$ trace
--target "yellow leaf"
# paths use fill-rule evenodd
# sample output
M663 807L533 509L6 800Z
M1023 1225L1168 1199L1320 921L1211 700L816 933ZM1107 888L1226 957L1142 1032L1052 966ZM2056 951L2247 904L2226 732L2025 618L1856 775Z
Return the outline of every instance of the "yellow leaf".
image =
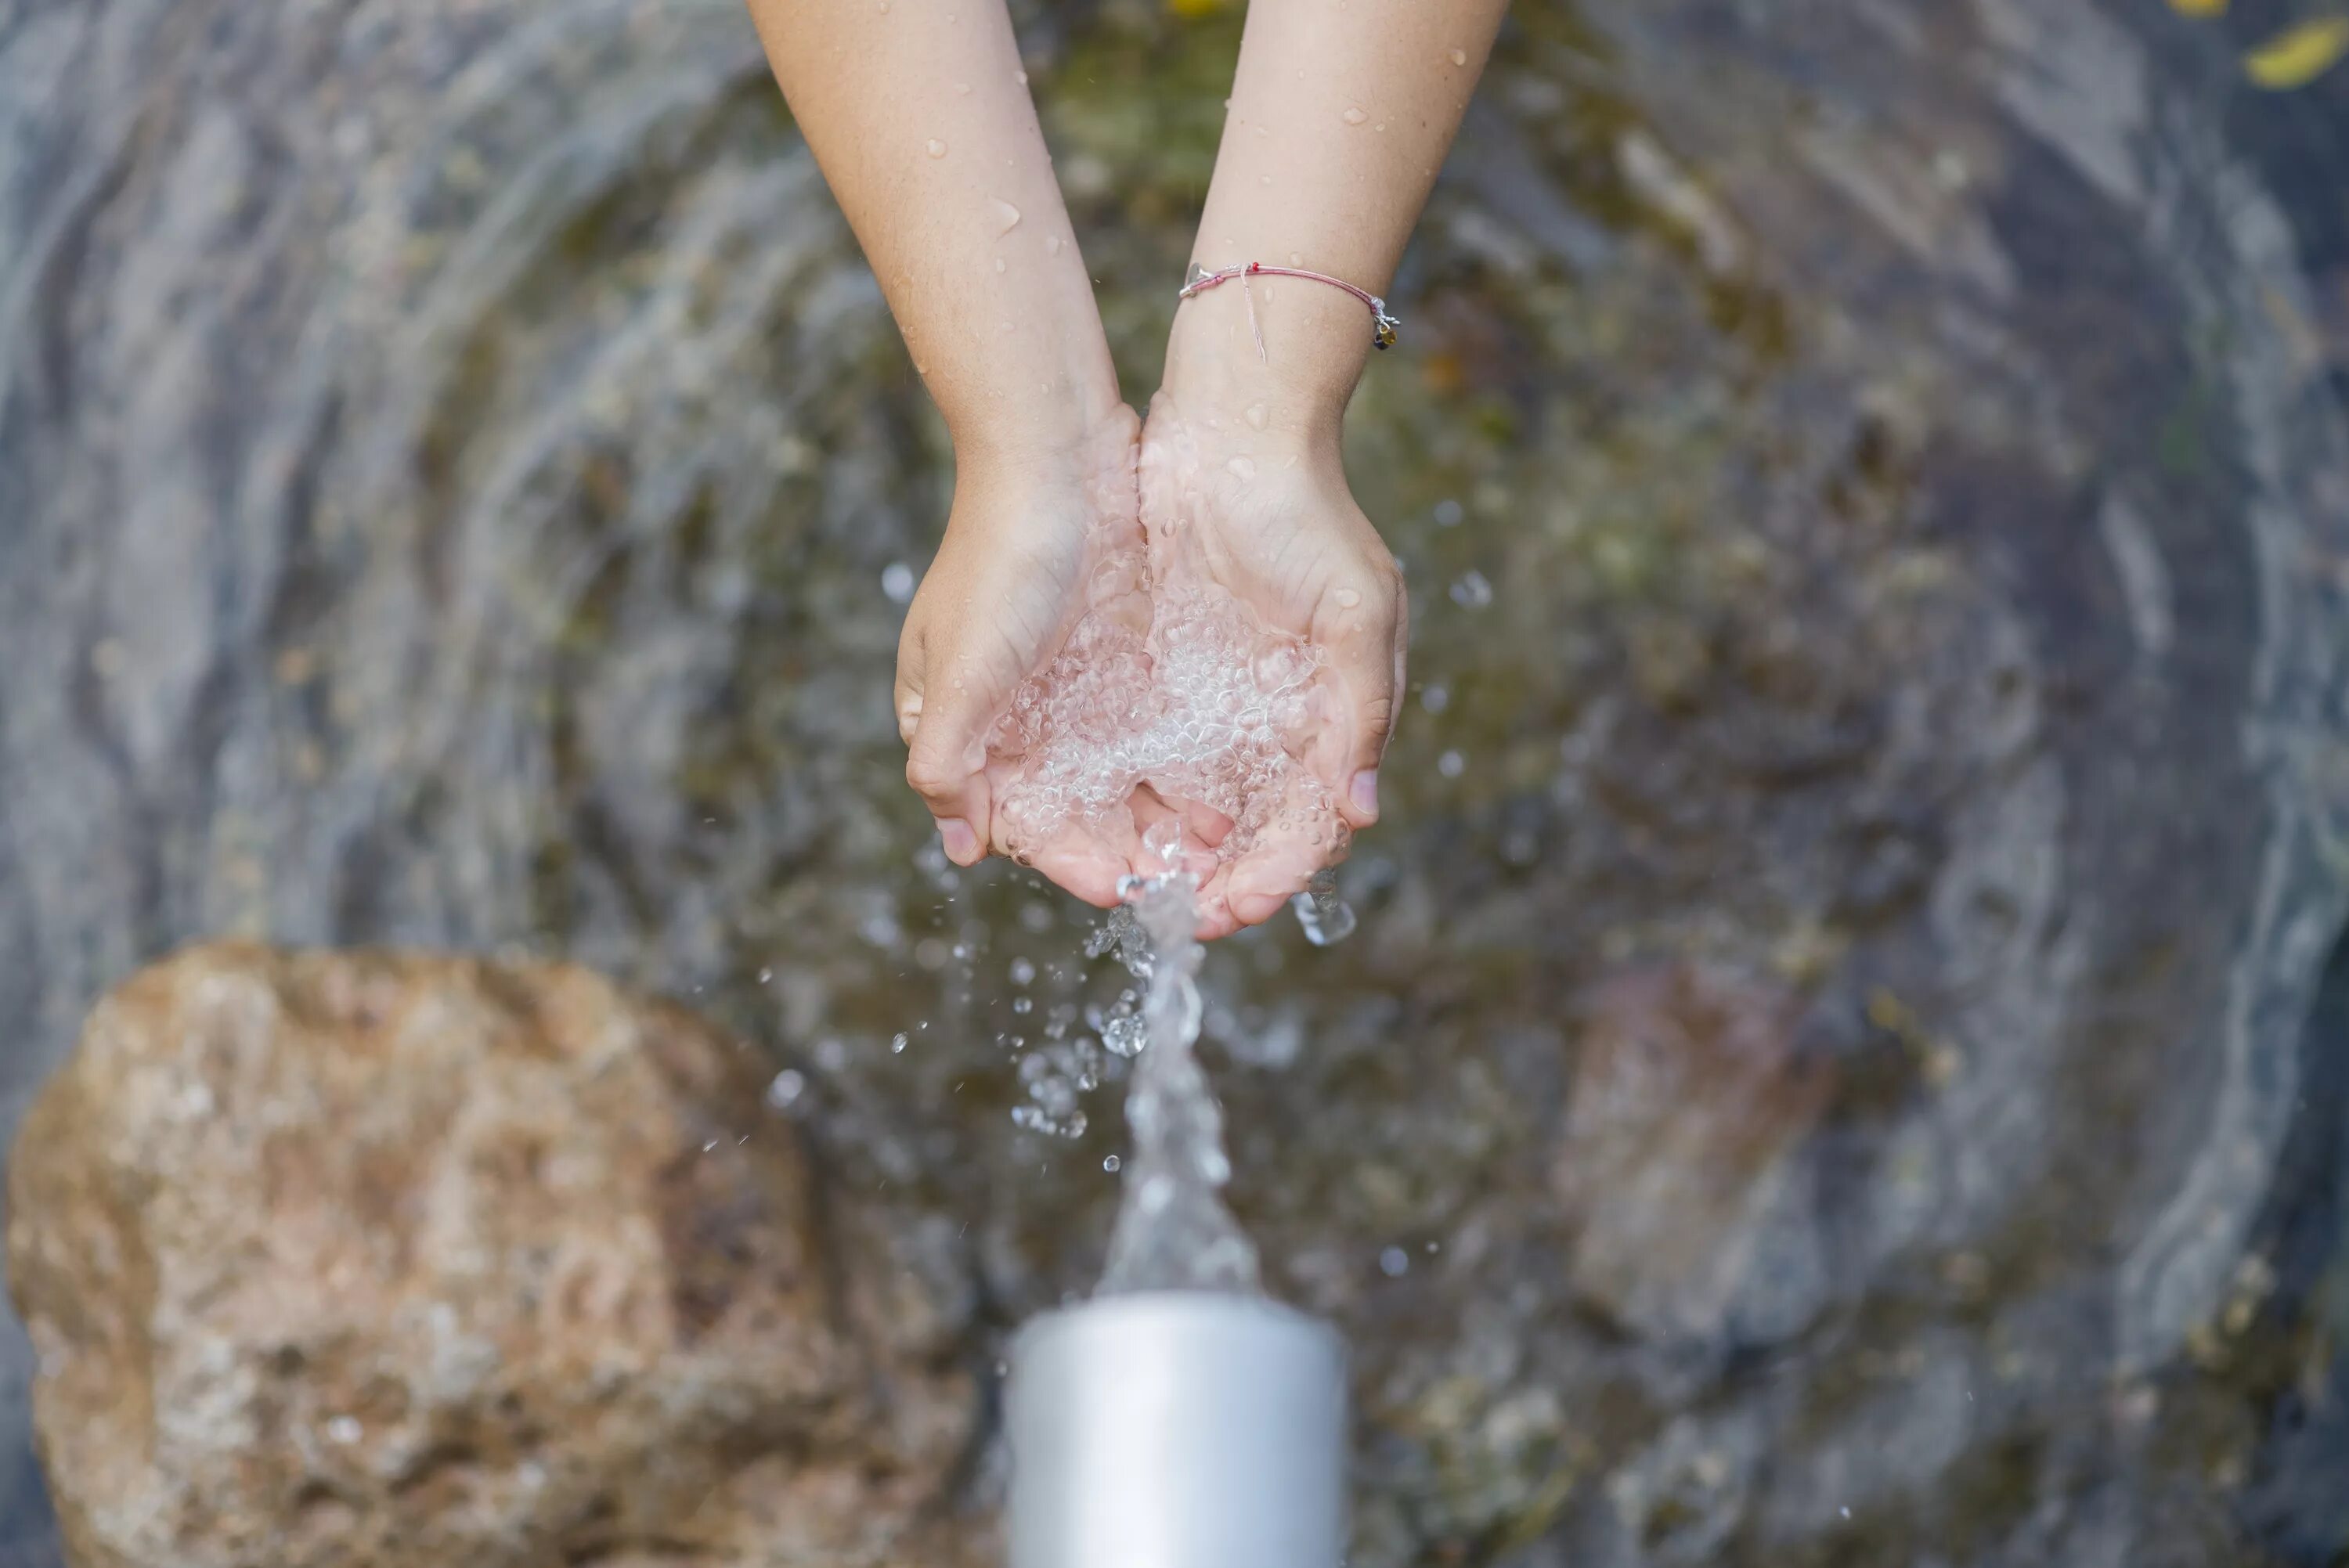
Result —
M2349 16L2311 19L2279 35L2245 57L2244 67L2252 81L2270 89L2289 89L2312 81L2349 52Z
M2227 10L2228 0L2169 0L2173 9L2181 14L2191 16L2212 16L2223 14Z

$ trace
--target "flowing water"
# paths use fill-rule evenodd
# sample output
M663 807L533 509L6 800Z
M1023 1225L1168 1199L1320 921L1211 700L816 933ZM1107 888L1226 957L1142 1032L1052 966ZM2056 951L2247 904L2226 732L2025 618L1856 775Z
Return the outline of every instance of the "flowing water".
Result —
M2320 1568L2349 1542L2349 950L2340 946L2349 854L2349 73L2280 97L2247 83L2238 58L2285 7L2009 0L1530 0L1518 5L1391 297L1413 331L1373 365L1350 418L1349 472L1412 584L1412 685L1380 782L1383 812L1336 879L1361 928L1329 948L1285 919L1206 950L1197 1056L1222 1093L1232 1212L1257 1246L1265 1291L1337 1322L1355 1349L1357 1568L2036 1563ZM897 628L948 500L951 455L734 1L0 0L0 1126L14 1117L105 985L197 935L452 946L572 957L720 1016L765 1050L825 1184L903 1285L900 1354L974 1369L968 1449L940 1511L990 1504L991 1367L1016 1325L1098 1281L1138 1150L1115 1109L1149 1061L1131 974L1069 957L1092 917L1017 866L949 867L905 787L889 695ZM1129 396L1153 388L1238 40L1236 6L1023 5L1022 46ZM25 1431L23 1340L0 1331L0 1562L56 1563Z
M1193 934L1197 917L1195 880L1186 872L1171 871L1134 887L1119 944L1122 958L1148 988L1143 1008L1149 1043L1138 1060L1125 1107L1133 1153L1123 1163L1125 1190L1111 1240L1102 1290L1106 1293L1186 1289L1254 1293L1260 1288L1258 1256L1220 1196L1233 1171L1224 1146L1222 1114L1194 1050L1205 1012L1195 976L1202 953Z

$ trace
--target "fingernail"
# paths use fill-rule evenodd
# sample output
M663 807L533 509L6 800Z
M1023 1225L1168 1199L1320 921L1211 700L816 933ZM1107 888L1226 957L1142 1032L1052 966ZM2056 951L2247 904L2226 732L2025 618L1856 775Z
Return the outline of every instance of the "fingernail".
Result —
M1378 806L1377 773L1375 769L1363 769L1354 774L1350 789L1351 800L1358 812L1367 817L1376 817Z
M968 866L978 859L980 848L975 831L968 823L960 819L942 819L938 824L942 846L948 858L958 865Z

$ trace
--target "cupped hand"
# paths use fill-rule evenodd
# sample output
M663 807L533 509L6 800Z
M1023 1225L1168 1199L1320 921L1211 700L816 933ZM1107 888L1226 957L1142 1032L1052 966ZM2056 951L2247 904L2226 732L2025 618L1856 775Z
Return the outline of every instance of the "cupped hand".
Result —
M991 847L1008 852L999 810L1008 779L988 752L989 732L1021 685L1052 660L1084 612L1149 615L1136 582L1130 607L1103 602L1102 561L1139 542L1136 478L1139 419L1131 408L1119 404L1102 421L1071 440L1007 451L962 455L946 536L909 608L900 642L895 694L899 731L908 748L906 778L937 821L944 851L958 865L975 864ZM1117 903L1119 879L1136 863L1132 836L1074 824L1047 842L1022 846L1022 858L1057 883L1099 906Z
M1378 816L1377 773L1402 688L1408 630L1406 593L1394 560L1353 498L1344 475L1334 419L1298 428L1275 419L1247 394L1160 392L1143 428L1139 474L1140 505L1157 577L1174 568L1173 553L1186 552L1180 570L1201 573L1236 596L1268 626L1301 637L1327 656L1330 678L1325 700L1296 754L1350 832L1369 826ZM1327 813L1308 810L1265 829L1245 851L1215 866L1200 889L1201 938L1213 938L1269 918L1319 871L1344 853L1344 836L1327 832ZM1226 822L1188 821L1186 839L1213 842Z

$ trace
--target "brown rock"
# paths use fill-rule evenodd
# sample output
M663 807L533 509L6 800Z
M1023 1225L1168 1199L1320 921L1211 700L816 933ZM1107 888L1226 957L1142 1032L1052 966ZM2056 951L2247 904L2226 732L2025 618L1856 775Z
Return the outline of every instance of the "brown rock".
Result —
M1576 1230L1571 1278L1578 1295L1630 1332L1659 1338L1711 1338L1720 1334L1754 1255L1756 1238L1785 1179L1787 1158L1814 1128L1827 1099L1828 1076L1795 1051L1792 1031L1799 999L1770 982L1700 965L1672 964L1617 975L1599 989L1583 1040L1553 1184Z
M905 1286L833 1278L822 1263L815 1190L793 1130L762 1102L767 1073L750 1053L677 1008L630 998L586 970L398 954L299 954L234 944L194 949L138 975L104 1001L26 1122L10 1163L8 1253L14 1289L40 1355L35 1419L75 1568L267 1568L536 1564L861 1564L954 1557L912 1534L968 1439L972 1401L952 1375L903 1375L857 1326L857 1305Z

